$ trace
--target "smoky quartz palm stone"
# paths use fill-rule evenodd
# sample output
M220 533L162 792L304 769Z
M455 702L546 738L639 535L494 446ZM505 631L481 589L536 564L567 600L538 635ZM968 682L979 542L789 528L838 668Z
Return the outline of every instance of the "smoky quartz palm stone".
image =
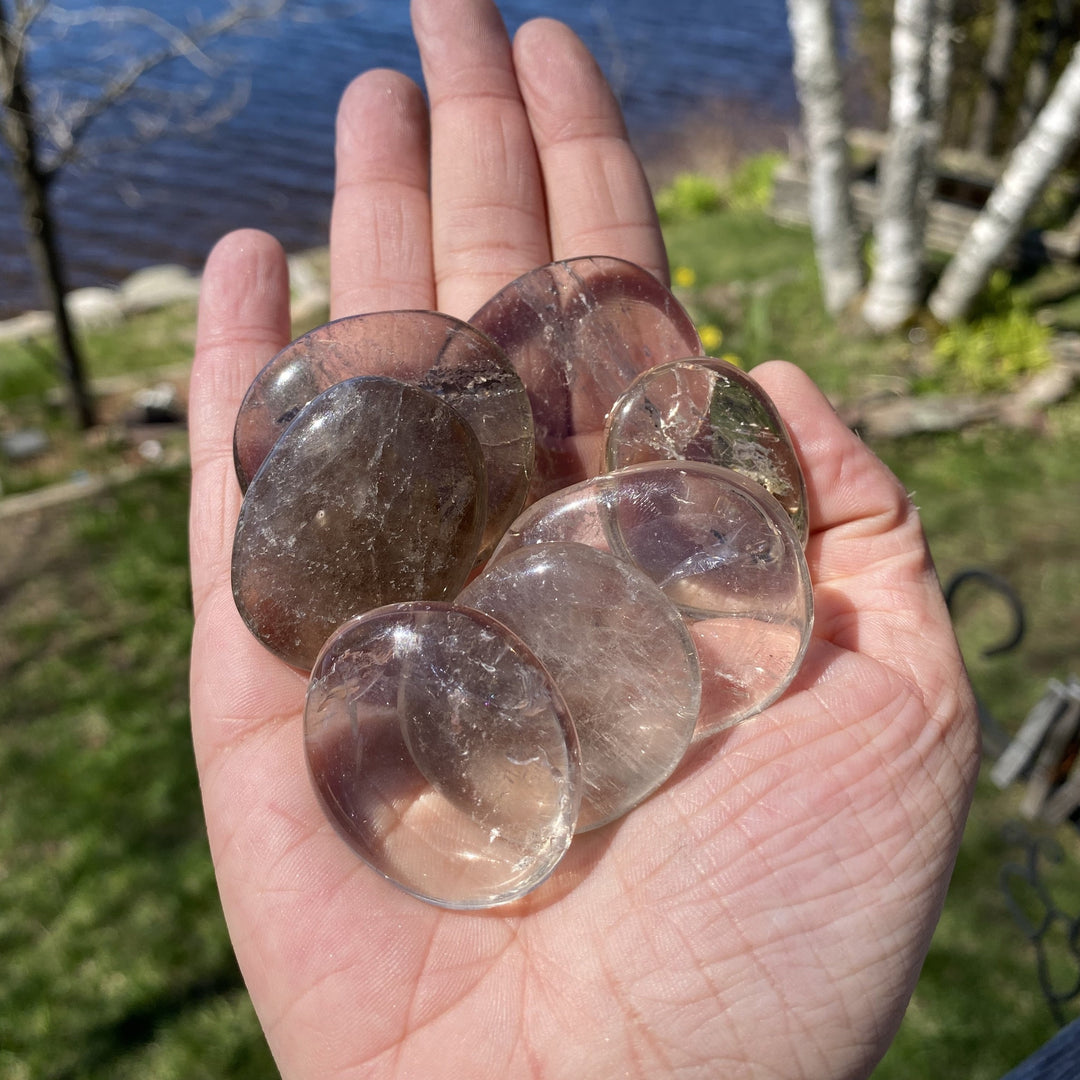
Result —
M294 666L309 670L325 640L346 620L378 606L408 600L450 598L461 588L477 559L485 520L486 488L482 450L472 429L451 406L422 389L388 378L360 377L337 383L305 405L273 446L247 490L236 529L232 562L233 594L242 617L261 643Z
M613 257L599 256L559 261L531 271L506 286L471 317L470 321L503 349L525 384L532 407L536 441L536 475L531 489L534 498L590 475L599 459L604 423L608 411L637 375L661 363L700 353L703 349L691 319L668 288L640 266Z
M791 439L775 405L753 379L730 362L702 357L675 361L658 366L640 375L617 401L608 416L605 430L604 471L612 471L640 462L663 459L703 461L734 470L761 484L786 509L803 544L808 532L805 482Z
M368 864L403 889L430 902L453 908L484 908L512 901L539 885L561 859L572 839L581 793L577 739L562 696L531 650L510 630L483 613L450 605L416 602L382 607L345 624L328 640L313 669L305 706L304 743L313 786L328 816L344 839Z
M527 496L533 464L533 427L529 402L523 384L502 350L476 328L445 314L427 311L386 311L338 319L302 335L275 356L256 376L239 410L234 433L234 459L241 490L245 490L279 436L307 402L336 383L352 377L376 374L424 388L455 408L472 429L480 442L487 474L487 517L481 554L487 554L522 507Z

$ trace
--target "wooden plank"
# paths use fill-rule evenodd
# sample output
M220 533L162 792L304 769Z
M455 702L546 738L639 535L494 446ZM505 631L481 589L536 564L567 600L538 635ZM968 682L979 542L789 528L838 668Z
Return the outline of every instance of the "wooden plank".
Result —
M1019 779L1029 770L1035 761L1043 742L1055 719L1067 707L1068 697L1065 685L1056 679L1051 679L1043 696L1030 711L1014 737L993 767L990 774L991 781L1002 790Z
M1029 819L1040 818L1049 797L1062 779L1062 768L1068 753L1075 750L1075 745L1080 729L1080 695L1067 694L1065 707L1055 718L1044 739L1026 788L1020 807L1020 813Z
M1047 798L1040 815L1041 819L1051 825L1062 825L1080 805L1080 752L1075 757L1065 781ZM1070 709L1080 716L1080 685L1074 680L1070 680L1069 690L1071 697Z

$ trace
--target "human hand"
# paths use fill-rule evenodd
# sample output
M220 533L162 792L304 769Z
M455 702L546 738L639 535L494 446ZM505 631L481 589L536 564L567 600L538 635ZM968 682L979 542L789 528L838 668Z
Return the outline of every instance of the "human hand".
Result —
M289 339L287 268L280 247L264 234L241 231L218 244L206 265L190 405L192 462L191 554L196 620L190 675L193 729L211 847L231 940L283 1077L408 1076L504 1080L505 1076L855 1076L867 1074L893 1038L936 923L970 797L978 750L974 707L915 510L899 483L841 423L807 378L787 364L767 363L753 373L783 413L806 473L812 522L807 556L815 586L815 637L793 687L767 712L696 749L665 787L615 826L579 836L549 882L512 906L474 914L436 909L394 888L357 859L324 818L303 759L302 712L307 679L263 650L239 619L230 588L230 551L241 498L233 471L230 440L239 403L254 373ZM337 182L331 231L332 314L428 307L466 318L511 278L553 259L600 253L630 259L666 280L666 260L647 185L625 136L617 107L585 48L561 25L543 19L523 26L511 49L491 0L414 0L413 16L430 98L430 158L427 108L416 86L392 72L370 71L349 87L338 120Z

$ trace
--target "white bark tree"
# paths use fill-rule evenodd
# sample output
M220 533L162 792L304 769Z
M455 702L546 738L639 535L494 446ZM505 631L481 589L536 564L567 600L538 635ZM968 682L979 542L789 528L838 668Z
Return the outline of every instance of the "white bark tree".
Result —
M794 76L803 119L809 190L809 212L826 309L833 314L840 312L859 294L864 281L860 250L860 237L850 195L849 151L846 139L841 78L836 39L835 19L831 0L788 0L788 17L794 48Z
M1080 49L1078 45L1043 108L1026 136L1014 150L983 211L973 224L959 249L949 263L929 301L930 312L943 323L961 318L988 280L995 265L1019 235L1026 217L1054 172L1068 156L1080 135Z
M924 299L926 213L935 178L937 153L944 124L945 103L950 79L953 0L894 0L889 143L880 166L878 211L875 223L875 267L861 311L866 322L879 332L895 329L916 314ZM928 305L939 320L949 322L962 318L987 281L995 265L1019 235L1025 219L1054 172L1068 156L1080 136L1080 45L1027 135L1017 147L995 190L943 275ZM817 21L831 25L832 0L788 0L790 25L795 49L797 86L806 79L797 72L811 35L814 50L832 47L833 57L818 60L824 69L836 64L835 37L827 38L803 12L812 8ZM811 210L828 220L828 212L813 208L815 198L825 198L840 185L834 174L829 184L811 182ZM815 228L815 246L819 267L832 266L835 253L825 249ZM835 121L829 129L831 145L844 144ZM837 193L831 212L843 219L842 194ZM1062 11L1072 5L1062 0Z
M870 327L880 332L895 329L914 314L923 300L925 261L925 235L927 210L935 182L935 160L940 141L951 62L951 3L946 0L896 0L891 41L890 117L887 149L880 162L878 181L879 200L875 224L875 267L863 307L863 317Z

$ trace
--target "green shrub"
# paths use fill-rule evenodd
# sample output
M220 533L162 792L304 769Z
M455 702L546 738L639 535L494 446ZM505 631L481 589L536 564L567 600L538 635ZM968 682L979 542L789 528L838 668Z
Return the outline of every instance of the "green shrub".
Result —
M672 183L658 191L656 198L656 206L661 222L668 223L693 219L705 213L717 210L722 205L721 190L717 182L701 174L688 172L677 175Z
M977 316L972 321L957 324L946 329L936 341L933 350L935 379L948 389L989 392L1007 389L1017 378L1044 368L1051 363L1050 342L1052 335L1049 328L1039 323L1029 309L1015 300L1008 274L999 270L991 280Z
M729 179L725 193L725 201L732 210L767 209L772 200L775 172L784 159L780 152L767 152L749 158L742 163Z

